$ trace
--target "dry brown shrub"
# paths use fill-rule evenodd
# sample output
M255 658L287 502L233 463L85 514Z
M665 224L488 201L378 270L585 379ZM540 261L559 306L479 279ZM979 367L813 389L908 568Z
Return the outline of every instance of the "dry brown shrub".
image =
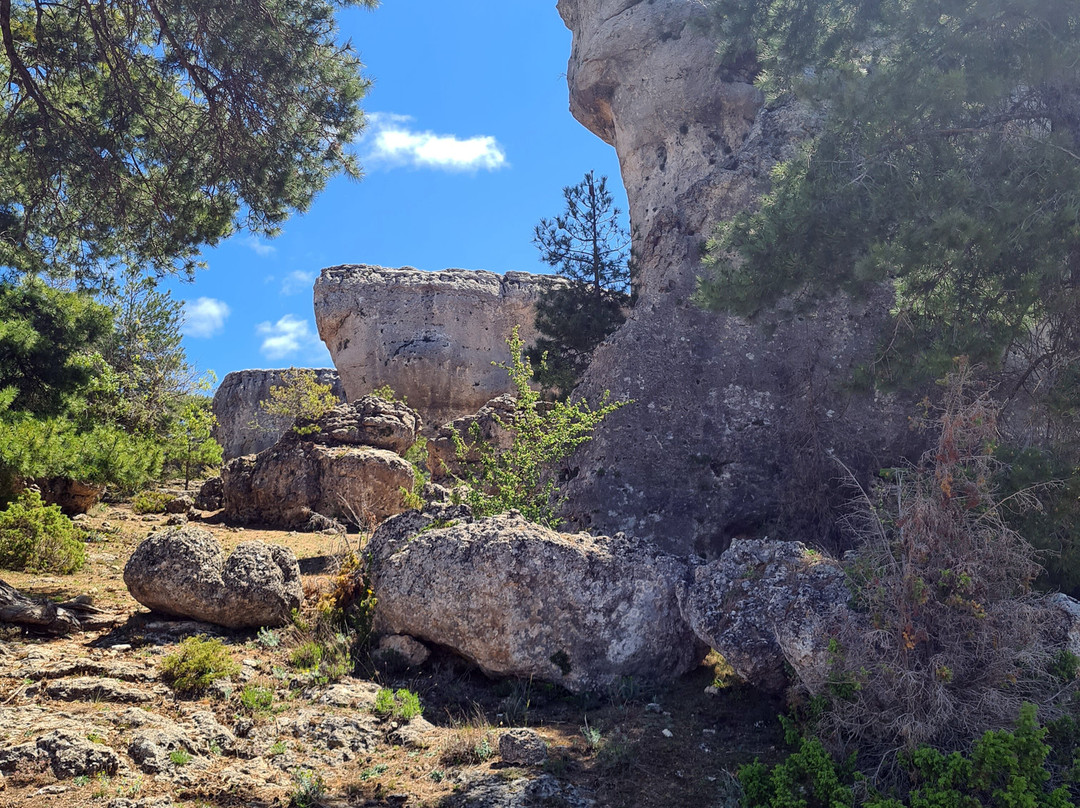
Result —
M945 381L944 400L936 417L925 420L939 431L938 440L915 467L894 470L886 483L861 496L861 505L848 524L862 541L849 568L857 611L837 630L831 689L834 700L822 727L843 749L856 747L884 762L926 743L941 748L958 748L987 730L1012 726L1024 701L1038 704L1042 721L1052 717L1072 687L1050 672L1056 650L1041 628L1049 613L1044 600L1029 589L1039 570L1034 549L1004 522L992 482L997 465L992 456L998 408L986 392L973 393L972 370L961 361Z

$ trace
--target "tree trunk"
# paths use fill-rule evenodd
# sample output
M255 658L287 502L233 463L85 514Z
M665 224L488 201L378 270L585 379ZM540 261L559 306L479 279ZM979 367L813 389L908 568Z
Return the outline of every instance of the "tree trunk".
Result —
M44 599L36 599L22 594L0 578L0 622L22 625L33 630L54 634L64 634L80 630L93 620L92 615L100 614L100 610L91 605L90 597L83 595L63 603L53 603Z

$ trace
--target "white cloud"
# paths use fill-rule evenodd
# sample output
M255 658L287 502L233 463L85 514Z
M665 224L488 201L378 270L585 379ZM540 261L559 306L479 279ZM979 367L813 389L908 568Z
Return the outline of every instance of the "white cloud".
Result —
M193 301L184 301L184 323L182 329L184 335L197 338L210 338L222 330L226 319L231 312L230 307L223 301L206 297L201 297Z
M316 272L305 272L296 270L289 273L284 279L281 286L281 294L286 295L292 295L305 291L310 292L314 283L316 276Z
M268 243L253 235L248 235L243 239L241 243L248 247L261 257L266 257L275 254L277 250L276 246Z
M312 329L309 321L300 318L292 314L286 314L275 323L265 322L257 324L256 333L264 338L259 350L267 357L275 360L302 353L308 356L321 353L322 343L318 336Z
M452 171L497 170L508 165L505 152L494 136L477 136L461 139L454 135L444 135L426 131L415 131L409 125L412 119L408 116L385 113L368 114L368 130L361 141L366 147L363 159L367 165L399 166L403 165Z

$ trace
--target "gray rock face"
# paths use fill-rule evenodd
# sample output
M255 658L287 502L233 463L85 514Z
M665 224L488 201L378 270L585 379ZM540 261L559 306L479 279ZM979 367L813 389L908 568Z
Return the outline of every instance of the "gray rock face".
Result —
M128 754L140 769L148 773L159 773L173 769L175 765L170 758L170 754L180 750L190 753L196 753L196 747L193 741L175 727L162 726L149 729L136 733L129 744Z
M445 808L592 808L596 804L594 800L586 797L573 786L562 782L546 774L534 779L522 778L510 781L499 775L484 775L464 785L444 802Z
M579 391L592 398L609 389L613 397L636 402L612 415L574 458L579 473L567 487L574 524L603 532L625 531L680 553L696 551L714 558L733 536L788 508L800 513L810 507L818 482L837 475L834 468L808 468L807 454L831 449L854 469L879 468L869 459L916 455L903 406L849 388L853 370L871 358L893 297L887 292L858 304L841 296L809 313L796 313L788 303L761 315L758 322L703 312L690 301L700 269L701 248L715 223L753 205L766 187L770 168L817 124L797 105L764 108L761 94L750 85L726 79L714 65L715 42L694 25L705 7L697 0L559 0L558 8L574 37L568 72L571 111L582 124L616 148L629 199L633 247L640 273L640 297L627 323L597 350Z
M271 386L281 383L284 369L262 370L233 371L225 376L214 395L212 409L218 421L212 436L222 445L225 460L249 454L255 454L273 445L293 424L285 418L267 416L260 408L259 402L268 399ZM314 369L318 383L332 385L334 393L341 401L345 400L344 388L335 369ZM257 420L259 428L251 426Z
M573 691L600 688L626 675L661 681L683 674L700 661L704 651L680 615L674 589L688 574L685 562L630 539L561 534L531 523L514 512L472 523L426 530L403 542L395 525L375 532L369 544L373 559L373 584L377 599L376 630L387 633L401 633L452 648L490 674L529 677L555 682Z
M548 759L547 746L542 737L533 730L525 728L519 728L506 731L499 737L499 753L503 762L512 765L540 766Z
M788 683L784 664L790 665L801 683L816 693L828 674L829 625L846 610L850 597L842 567L834 560L810 551L802 543L766 540L735 540L718 560L694 568L691 582L680 587L679 596L684 616L698 637L720 653L741 677L765 690L782 691Z
M403 491L412 491L415 476L411 464L395 453L411 446L420 424L414 410L369 395L352 404L341 405L314 423L297 424L316 430L303 436L290 429L275 445L256 455L232 459L223 468L223 505L226 518L232 521L272 524L283 528L304 529L315 514L345 521L376 523L405 509Z
M36 746L44 758L48 761L54 775L59 779L81 776L91 776L100 772L112 775L118 771L119 759L115 752L107 746L92 742L74 733L61 730L55 730L37 739Z
M283 547L256 542L241 544L227 558L213 535L199 528L186 527L153 533L137 547L124 568L124 580L133 598L152 610L179 617L187 617L231 628L278 626L287 623L292 610L299 607L303 597L298 564L291 550Z
M480 270L449 269L437 272L363 265L344 265L324 269L315 285L315 316L320 336L327 345L350 401L387 384L421 414L426 424L433 428L458 416L473 413L491 399L512 389L505 371L491 364L510 359L505 342L515 325L520 326L520 335L527 345L535 338L535 304L543 290L561 282L556 277L513 272L502 275Z

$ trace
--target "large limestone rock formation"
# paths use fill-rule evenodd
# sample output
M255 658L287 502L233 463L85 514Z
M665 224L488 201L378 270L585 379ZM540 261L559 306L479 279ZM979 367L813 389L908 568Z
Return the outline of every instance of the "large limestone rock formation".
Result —
M217 421L212 436L222 445L225 460L260 452L273 445L292 425L288 419L266 415L259 407L260 402L268 399L271 386L281 383L284 369L263 370L254 369L231 372L225 376L214 395L212 409ZM334 393L341 401L345 400L344 389L335 369L314 369L318 383L332 385Z
M910 449L905 408L850 387L853 370L871 358L891 297L886 289L875 299L858 302L839 297L808 314L784 304L754 321L703 312L692 302L703 244L715 222L751 205L766 187L769 169L812 129L815 122L795 104L767 109L757 89L721 74L714 65L714 42L694 21L704 10L699 0L559 0L558 8L574 37L568 72L571 111L580 122L616 148L629 198L634 253L640 269L641 295L629 320L596 354L580 390L591 397L605 391L636 402L612 415L575 459L577 475L567 488L576 525L604 532L625 531L679 552L698 551L713 557L734 536L786 510L812 509L840 472L828 457L833 452L854 468L874 468Z
M376 530L367 548L372 557L377 630L405 634L454 649L490 674L535 678L557 683L573 691L601 688L627 675L656 681L681 675L700 662L705 651L681 616L675 590L688 575L687 563L636 540L558 533L527 521L516 512L471 522L465 509L444 508L428 514L412 511L387 521Z
M456 417L474 412L491 399L512 389L506 371L491 364L510 360L505 342L516 325L526 345L535 339L535 305L542 291L562 281L552 277L510 271L504 275L478 270L447 269L436 273L407 267L394 269L367 265L345 265L324 269L315 285L315 315L319 333L330 351L350 401L386 384L420 413L431 429Z
M402 404L385 401L375 396L366 396L353 403L340 405L314 422L297 421L300 432L290 429L271 447L255 455L234 458L224 466L222 476L224 518L235 522L268 524L295 529L308 527L314 514L363 525L374 524L405 509L404 492L412 492L415 476L412 465L400 456L415 440L421 423L415 412Z

